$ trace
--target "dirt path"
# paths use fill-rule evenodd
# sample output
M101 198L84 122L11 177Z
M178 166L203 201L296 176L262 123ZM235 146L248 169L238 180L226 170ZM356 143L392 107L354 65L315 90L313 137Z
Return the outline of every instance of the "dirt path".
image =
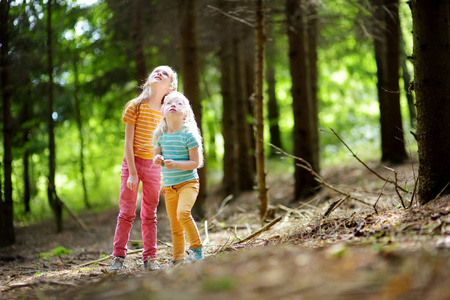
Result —
M207 256L204 261L155 272L144 272L140 260L140 252L127 256L125 272L114 275L107 273L110 258L99 263L79 266L111 254L117 209L93 215L80 215L91 230L85 233L75 222L67 219L65 232L53 234L53 224L49 222L17 230L17 243L13 247L0 249L0 299L239 299L450 299L450 197L443 198L426 206L403 209L394 198L395 191L385 188L386 199L380 201L377 210L354 202L346 202L324 219L323 214L339 196L324 190L308 204L301 204L288 210L289 180L279 176L271 185L271 199L277 199L276 217L282 216L281 220L269 230L249 241L241 244L237 242L260 228L257 213L257 199L253 193L244 194L226 207L218 216L210 218L205 231L205 222L199 222ZM328 178L374 204L384 183L378 183L364 170L353 168L327 173ZM159 245L158 256L163 264L170 259L171 249L165 243L171 243L167 217L163 211L158 214L158 238L164 242ZM133 227L131 240L140 240L139 219ZM212 207L209 216L217 212L220 201L211 198ZM63 247L59 256L43 255L58 247ZM140 249L140 243L129 243L130 249ZM339 172L347 176L336 176Z

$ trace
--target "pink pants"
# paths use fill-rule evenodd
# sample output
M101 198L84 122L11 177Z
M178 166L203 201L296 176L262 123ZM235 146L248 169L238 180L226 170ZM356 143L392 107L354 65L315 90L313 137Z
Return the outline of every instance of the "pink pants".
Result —
M159 201L159 194L161 183L161 167L153 166L153 159L143 159L135 156L135 163L138 175L139 182L142 181L142 199L140 216L142 221L141 227L143 243L143 251L142 256L144 262L149 258L156 258L157 244L157 227L156 212ZM125 257L127 252L127 246L133 222L136 216L137 197L138 189L133 191L126 187L126 183L129 176L129 172L126 158L124 158L122 165L120 197L119 207L120 207L115 233L113 249L113 255Z

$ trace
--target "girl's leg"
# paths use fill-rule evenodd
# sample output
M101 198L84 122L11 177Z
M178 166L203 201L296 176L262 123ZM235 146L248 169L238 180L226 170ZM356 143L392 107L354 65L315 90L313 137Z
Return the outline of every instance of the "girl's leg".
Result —
M194 206L199 190L199 185L198 181L190 181L179 185L179 199L177 211L177 218L184 230L188 241L190 246L188 247L196 249L202 245L199 234L197 226L191 214L192 207Z
M148 257L152 258L156 258L157 246L157 208L159 201L159 193L161 185L161 167L153 166L152 160L148 159L138 159L143 161L137 164L139 177L143 184L142 193L143 196L141 206L141 215L142 224L141 228L143 241L143 254L142 252L143 261L147 261Z
M127 252L127 244L132 226L134 220L136 216L135 212L136 210L137 189L133 191L127 188L126 185L129 173L126 158L124 158L122 166L121 180L120 197L119 203L120 211L117 219L117 223L115 233L113 249L113 255L125 257Z
M178 196L178 192L176 188L170 187L165 187L165 196L166 210L169 218L171 231L172 235L173 255L173 260L177 261L184 258L185 246L185 240L183 227L182 227L177 218Z

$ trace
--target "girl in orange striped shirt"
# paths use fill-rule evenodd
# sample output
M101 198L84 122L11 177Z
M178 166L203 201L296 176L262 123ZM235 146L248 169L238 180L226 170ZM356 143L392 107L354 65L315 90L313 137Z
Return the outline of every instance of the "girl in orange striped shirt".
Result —
M122 165L120 197L119 205L120 209L115 232L113 251L114 258L111 264L110 272L122 270L127 251L127 246L133 222L136 216L136 203L139 185L142 180L142 196L141 211L143 247L142 259L146 270L155 270L160 268L156 258L157 241L156 232L156 211L159 200L159 193L161 182L161 166L153 166L152 138L154 130L162 117L160 110L162 101L165 95L177 89L177 74L169 66L159 66L152 71L144 85L142 93L136 98L128 102L123 113L123 120L126 124L125 135L125 153Z

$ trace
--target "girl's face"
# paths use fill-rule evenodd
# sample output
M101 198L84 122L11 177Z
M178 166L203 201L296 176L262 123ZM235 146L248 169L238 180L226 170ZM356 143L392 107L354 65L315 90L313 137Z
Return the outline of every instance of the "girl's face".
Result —
M186 106L184 101L178 97L166 97L162 108L164 117L179 117L183 119L184 119L186 111Z
M167 89L168 89L169 92L171 90L172 76L172 71L167 67L162 66L155 68L149 76L149 77L148 81L150 85L154 85L157 84L157 85Z

